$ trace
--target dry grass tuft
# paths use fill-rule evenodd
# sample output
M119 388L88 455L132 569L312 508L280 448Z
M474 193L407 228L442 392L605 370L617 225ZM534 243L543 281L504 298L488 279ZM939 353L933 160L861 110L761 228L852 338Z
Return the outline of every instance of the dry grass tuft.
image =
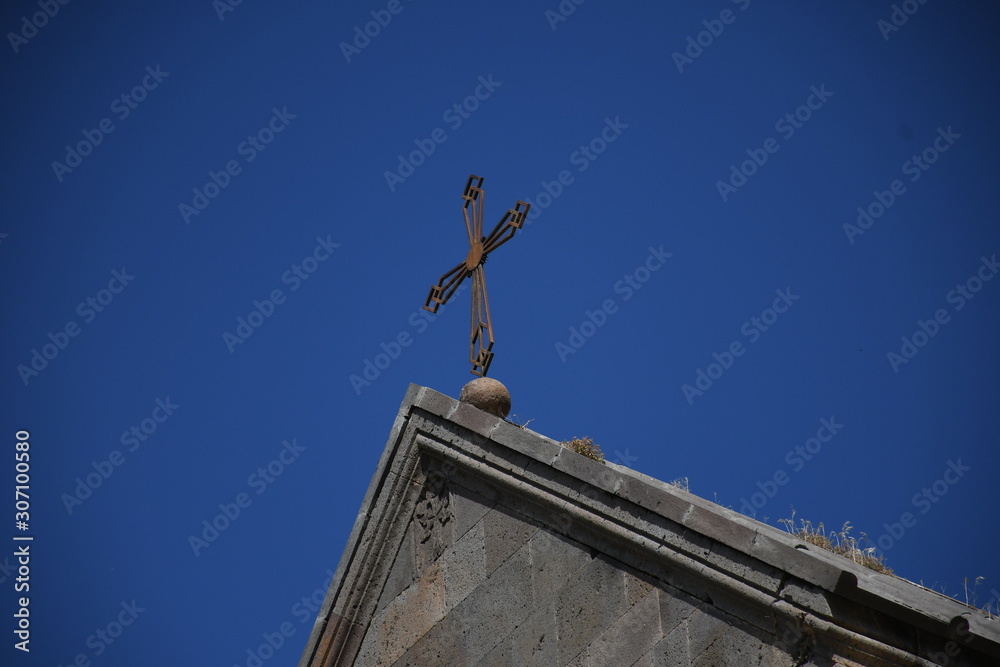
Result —
M506 419L504 420L522 429L526 429L528 425L535 419L533 417L523 421L519 418L517 414L509 415Z
M809 521L800 518L798 527L796 527L794 509L791 518L778 520L785 526L787 531L799 539L847 558L874 571L890 575L893 571L886 565L884 557L878 554L875 547L864 532L859 539L850 534L852 527L849 522L845 522L840 531L831 531L828 535L822 522L815 526Z
M687 492L690 492L689 481L688 477L679 477L669 482L669 484Z
M604 455L599 445L594 442L591 438L586 437L582 438L575 438L571 440L560 443L563 446L579 454L600 462L604 462Z

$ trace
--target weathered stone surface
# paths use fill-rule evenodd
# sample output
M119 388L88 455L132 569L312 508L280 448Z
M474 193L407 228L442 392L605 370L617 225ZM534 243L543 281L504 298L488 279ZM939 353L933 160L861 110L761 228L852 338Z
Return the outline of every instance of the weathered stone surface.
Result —
M414 581L415 573L414 552L412 530L408 529L404 536L376 609L376 614L382 611L388 603L399 596Z
M435 564L426 569L421 577L390 603L382 613L377 615L362 645L358 664L390 664L402 655L444 617L446 609L444 579L439 566Z
M403 664L424 665L474 665L531 614L532 600L530 581L530 556L526 546L516 553L460 603L453 608L443 620L428 631L406 653Z
M667 587L660 590L659 597L660 606L659 610L660 618L660 625L664 636L672 633L684 624L699 608L703 603L678 592Z
M469 430L484 437L488 437L502 420L496 413L487 411L477 406L467 403L458 403L455 408L450 418L463 420Z
M662 638L660 623L658 592L650 587L649 592L629 608L624 614L587 646L582 662L587 667L599 667L605 665L630 665L638 660Z
M626 601L626 606L630 608L648 595L656 587L654 582L628 568L624 568L624 573ZM656 614L658 619L659 612L657 607Z
M443 554L440 561L445 578L446 610L450 610L460 603L487 578L485 530L484 524L479 522Z
M554 594L588 565L593 557L589 549L563 536L540 529L532 538L529 544L532 566L531 576L536 605L541 605L552 601Z
M490 437L496 442L506 447L538 459L546 465L550 465L552 461L560 452L563 448L556 442L529 430L504 421L497 424Z
M569 580L556 595L556 604L558 643L556 664L564 665L585 650L589 642L598 636L625 611L624 573L618 565L602 556L598 556Z
M477 492L470 490L459 484L451 486L452 494L451 505L453 509L455 520L454 528L456 539L460 539L473 527L492 509L494 502Z
M556 646L557 636L556 627L555 602L551 600L536 608L534 612L508 636L503 638L479 663L479 667L547 667L556 663Z
M686 621L681 623L668 633L660 643L653 649L652 660L655 667L691 667L691 658L689 646L688 627Z
M486 573L491 573L501 565L515 552L522 548L534 534L538 531L538 527L513 514L504 508L497 507L485 515L482 521L484 525L486 549Z
M949 664L966 667L1000 663L1000 624L987 621L961 604L905 581L878 574L777 530L625 467L586 459L535 433L426 388L410 386L395 422L328 594L306 646L300 666L365 665L461 666L551 665L585 667L604 665L711 667L731 665L841 667Z

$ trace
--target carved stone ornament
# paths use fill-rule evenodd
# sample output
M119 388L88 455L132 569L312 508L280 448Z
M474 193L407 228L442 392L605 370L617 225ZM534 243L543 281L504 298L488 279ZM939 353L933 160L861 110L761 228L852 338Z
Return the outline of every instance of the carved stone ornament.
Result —
M450 495L446 478L435 471L428 475L420 494L414 511L414 515L420 528L418 535L420 543L426 543L435 532L435 523L442 527L451 520Z

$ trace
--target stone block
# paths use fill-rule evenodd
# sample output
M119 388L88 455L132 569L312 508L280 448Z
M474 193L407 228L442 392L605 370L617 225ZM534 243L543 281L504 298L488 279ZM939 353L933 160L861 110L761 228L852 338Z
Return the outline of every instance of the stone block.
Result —
M483 437L489 437L498 424L502 422L502 418L479 409L469 404L458 402L449 417L450 420Z
M715 557L709 561L726 571L735 578L747 583L772 595L777 595L781 588L785 573L774 567L751 558L745 554L721 545L714 551Z
M733 631L731 624L726 622L711 606L706 604L697 612L691 615L686 619L689 650L692 659L696 658L710 647L718 642L729 632Z
M677 523L681 523L691 506L690 502L667 489L659 488L629 474L622 474L622 484L618 491L618 495L646 509L661 515Z
M444 582L446 601L446 609L450 610L460 603L477 587L486 579L484 524L480 522L452 545L441 557L438 561L444 574Z
M647 594L620 617L587 647L583 664L587 667L600 667L606 665L630 665L639 659L661 640L662 636L660 621L658 592L650 589Z
M406 664L425 665L453 665L475 664L511 633L532 612L532 601L529 552L526 546L505 561L497 570L474 589L444 617L443 621L432 628L406 652Z
M499 642L490 653L486 655L477 667L548 667L555 664L557 640L555 610L554 603L550 597L548 602L539 607L508 636Z
M718 541L743 553L748 553L752 547L756 532L750 528L734 522L727 516L713 508L693 504L684 516L683 525L701 534Z
M453 411L455 406L458 402L451 398L429 388L424 387L420 393L416 395L413 404L416 407L424 410L440 417L445 417Z
M526 429L522 428L505 421L499 422L491 435L492 440L504 446L530 457L538 460L548 465L559 453L562 448L558 443Z
M454 530L456 539L460 539L469 530L474 526L493 508L494 502L476 491L454 483L451 487L451 505L455 523Z
M412 529L408 528L405 533L376 608L376 614L380 613L390 601L394 599L413 582L415 575Z
M558 637L557 664L565 664L585 650L589 643L614 622L625 610L624 574L620 564L601 555L595 558L557 593L557 625Z
M359 653L357 664L391 664L406 653L410 648L445 616L445 598L442 572L435 564L425 570L421 577L388 604L382 612L374 617Z
M714 637L712 642L695 656L692 650L693 660L692 667L714 667L754 665L760 665L762 660L765 647L760 641L747 634L732 629ZM789 656L784 656L785 660L784 664L793 664Z
M561 447L561 450L552 462L553 467L577 478L586 484L610 493L615 493L623 482L621 473L616 472L604 464L579 454L565 447ZM580 491L582 495L587 495L584 491Z
M403 479L408 479L421 455L419 448L412 445L413 440L420 437L417 430L414 426L412 417L411 422L403 431L399 450L391 460L385 462L388 468L387 472ZM377 470L376 475L373 479L373 485L369 487L369 494L373 491L374 482L381 474L382 470Z
M640 600L646 597L655 587L654 583L645 576L629 568L625 568L624 576L625 580L626 607L630 608ZM657 619L660 617L658 608L656 612Z
M796 579L792 577L780 591L780 597L815 614L826 617L830 617L832 613L826 592L819 588Z
M655 667L691 667L691 660L689 647L687 621L685 620L668 632L664 637L654 648L652 655L652 662Z
M474 654L477 658L487 652L503 638L507 636L530 615L534 605L530 581L530 557L526 546L505 562L489 579L489 585L482 587L483 593L477 600L472 601L468 608L476 619L475 630L471 635L475 647Z
M653 656L653 649L645 654L636 661L629 667L654 667Z
M556 593L569 581L577 576L592 561L592 554L590 549L566 537L544 530L539 530L528 543L532 566L531 575L536 606L551 601Z
M486 573L491 573L503 563L514 553L522 548L539 529L537 525L530 523L503 507L498 505L483 517L482 522L484 526L486 550Z
M683 624L703 603L669 587L662 587L658 590L660 606L660 622L663 633L667 635Z
M838 557L828 552L822 553L822 549L780 534L777 530L757 532L750 554L770 565L829 591L835 591L844 572L842 565L832 560ZM841 557L845 564L850 562Z
M749 599L731 590L714 590L711 595L711 606L719 615L723 615L730 623L739 624L754 628L756 632L773 634L781 620L772 607L762 607L759 601Z
M332 634L321 639L318 648L317 655L325 655L329 652L339 655L344 662L353 664L362 644L365 634L365 628L335 613L330 613L329 620L333 629Z

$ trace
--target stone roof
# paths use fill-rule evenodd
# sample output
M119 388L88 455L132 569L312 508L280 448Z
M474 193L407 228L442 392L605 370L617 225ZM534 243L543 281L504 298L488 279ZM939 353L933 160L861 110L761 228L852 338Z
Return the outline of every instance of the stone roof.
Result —
M432 664L819 665L1000 665L1000 623L955 600L902 579L878 573L779 530L626 467L588 459L547 438L424 387L409 386L337 570L302 657L300 667L360 664Z

